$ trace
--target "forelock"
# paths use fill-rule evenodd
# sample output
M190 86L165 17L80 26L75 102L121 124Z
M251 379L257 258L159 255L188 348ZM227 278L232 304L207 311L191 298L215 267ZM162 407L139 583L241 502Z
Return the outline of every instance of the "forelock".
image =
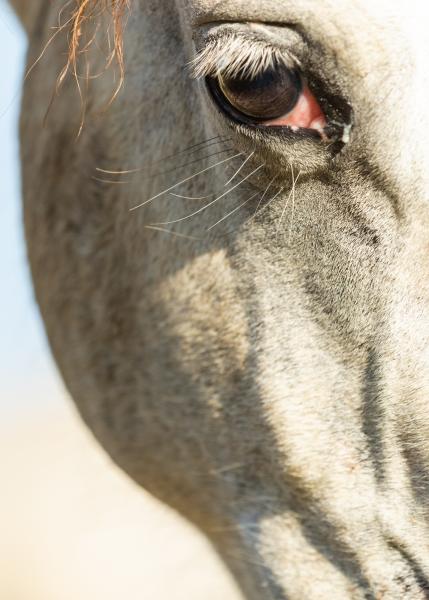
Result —
M79 55L87 50L88 44L84 35L86 30L94 27L98 27L98 22L102 15L108 14L108 21L106 34L109 36L109 42L111 46L111 52L108 58L108 64L116 60L123 76L124 65L123 52L123 35L125 19L130 7L130 0L74 0L74 7L70 18L68 22L70 27L68 67L75 67Z

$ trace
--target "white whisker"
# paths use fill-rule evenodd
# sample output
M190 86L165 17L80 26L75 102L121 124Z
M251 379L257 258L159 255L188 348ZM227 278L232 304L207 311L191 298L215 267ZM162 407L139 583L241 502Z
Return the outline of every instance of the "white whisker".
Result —
M256 215L260 206L265 198L268 192L268 191L278 176L276 175L268 184L264 192L261 196L259 200L256 208L253 215L246 220L242 226L246 226ZM229 235L237 231L239 229L234 229L231 231L227 232L222 235Z
M266 165L262 164L258 167L237 184L215 199L209 203L205 205L196 211L185 217L171 221L165 222L155 223L155 225L165 225L177 223L183 221L196 215L202 212L211 206L230 193L245 182L247 180L262 168Z
M203 149L205 150L213 146L222 143L227 142L232 138L221 138L219 135L204 141L186 148L185 149L174 154L163 157L158 160L146 165L136 168L125 170L109 170L96 167L96 171L107 174L113 174L117 175L128 174L134 174L170 159L175 158L184 154L191 154Z
M284 190L284 187L281 187L279 191L258 211L260 212L255 212L253 216L246 222L246 224L251 220L255 218L256 216L264 211Z
M215 194L206 195L208 196L197 197L193 197L185 196L177 194L171 192L170 195L177 198L181 199L190 200L204 200L209 198Z
M268 191L274 182L277 177L276 175L268 184L262 196L261 197L255 210L255 212L253 216L258 212L260 206L264 200L268 192Z
M118 175L133 174L138 172L142 170L142 168L131 169L125 170L109 170L96 167L96 171L104 174L113 175Z
M254 156L255 152L254 150L244 161L237 171L234 174L225 184L225 186L227 186L232 183L232 182L238 175L251 158Z
M138 205L131 208L130 211L133 211L146 205L156 199L162 196L171 191L179 186L216 167L220 165L230 161L242 155L242 152L221 161L212 166L208 167L189 177L179 182L163 191L148 199L142 203ZM166 224L164 223L159 223L158 225Z
M196 241L200 241L201 238L196 238L198 237L191 236L177 232L164 228L151 225L145 225L145 228L148 229L157 231L169 234L175 237L177 237L191 240Z
M259 207L260 207L268 192L268 191L278 176L276 175L269 183L260 199L256 208L254 214L245 221L244 226L245 226L254 219L257 215L259 211ZM268 201L267 205L271 204L271 203L278 195L277 193L276 196ZM279 193L284 189L282 187Z
M291 197L292 197L294 186L294 180L295 182L294 175L293 165L294 164L290 163L291 172L292 180L292 187L290 192L286 200L285 201L284 206L277 225L277 234L278 234L281 224Z
M167 170L155 173L151 172L146 176L146 179L159 177L193 165L204 161L211 158L233 151L233 148L225 148L209 155L202 156L197 159L195 159L190 162L173 167Z
M292 192L292 207L290 223L288 237L290 241L293 222L295 211L295 192L296 184L302 172L302 170L300 170L297 177L294 182Z
M256 193L242 203L237 207L208 228L207 231L209 231L225 220L230 216L236 212L241 208L247 204L254 198L258 195L259 192L256 192Z
M294 168L293 170L293 165L291 162L290 166L291 170L292 182L292 186L289 194L286 200L281 214L278 222L277 229L277 234L279 233L280 227L288 206L291 199L292 197L293 201L293 205L294 207L295 197L295 187L301 173L301 170L299 173L297 177L295 179Z
M282 220L286 211L293 192L291 190L284 203L284 206L282 212L278 221L277 228L277 235L279 232Z
M203 161L207 159L234 150L231 148L225 148L209 155L202 156L189 162L173 167L165 171L157 172L149 172L145 178L153 178L161 176L167 174ZM144 171L147 167L143 167L138 169L126 171L113 172L113 174L121 175L126 174L133 174L138 173ZM153 166L162 161L156 161L146 166L149 168Z

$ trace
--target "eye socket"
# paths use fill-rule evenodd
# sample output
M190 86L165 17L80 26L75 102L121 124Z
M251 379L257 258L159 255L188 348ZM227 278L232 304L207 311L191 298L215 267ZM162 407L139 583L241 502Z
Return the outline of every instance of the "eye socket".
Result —
M229 104L237 111L246 117L256 121L268 121L280 118L293 110L297 103L302 90L302 80L296 71L289 69L284 65L277 64L252 78L243 76L225 78L221 76L217 79L219 90Z
M298 71L289 68L283 64L277 62L253 78L245 74L232 77L207 77L207 83L215 99L222 109L239 122L250 124L257 124L267 126L288 126L294 129L303 128L315 130L322 134L327 122L323 112L314 96Z

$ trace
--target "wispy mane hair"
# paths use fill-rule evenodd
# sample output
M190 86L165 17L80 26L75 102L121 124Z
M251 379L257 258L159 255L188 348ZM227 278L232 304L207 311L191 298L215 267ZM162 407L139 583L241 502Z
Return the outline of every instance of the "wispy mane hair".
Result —
M123 37L124 21L126 13L128 13L130 6L130 0L71 0L75 5L68 23L70 24L68 61L66 67L67 72L69 68L76 69L76 65L79 55L88 48L88 43L83 41L86 37L83 35L85 27L99 18L101 14L105 12L110 13L113 35L113 41L111 45L111 52L107 61L109 66L115 59L120 69L120 85L122 84L124 72Z

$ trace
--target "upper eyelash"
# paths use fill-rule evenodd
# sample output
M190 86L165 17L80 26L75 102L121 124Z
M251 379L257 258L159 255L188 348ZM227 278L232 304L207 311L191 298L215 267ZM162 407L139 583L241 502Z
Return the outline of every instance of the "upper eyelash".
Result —
M257 38L253 38L235 33L234 35L228 34L209 38L204 47L189 64L192 77L199 79L209 76L231 78L237 77L246 78L254 78L261 73L277 64L282 64L292 69L299 67L299 60L288 51L271 45L267 42Z

